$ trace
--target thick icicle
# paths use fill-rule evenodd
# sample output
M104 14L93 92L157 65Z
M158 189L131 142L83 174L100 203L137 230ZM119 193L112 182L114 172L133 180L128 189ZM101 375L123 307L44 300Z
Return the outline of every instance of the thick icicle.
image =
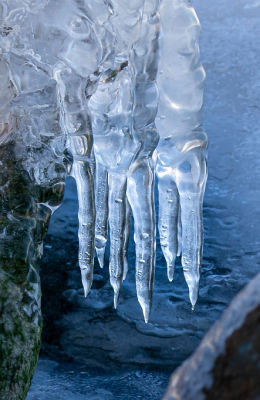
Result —
M207 175L207 170L206 161L201 157L200 152L203 152L203 145L200 150L192 151L187 155L186 160L187 166L189 165L188 171L178 170L176 176L176 181L180 195L182 230L182 264L186 281L188 285L190 301L193 309L197 301L201 268L203 241L203 223L202 214L203 198L205 187L205 178ZM197 161L202 159L202 163Z
M132 166L131 175L128 180L127 194L133 211L135 226L136 260L136 279L137 297L143 311L145 322L148 322L151 309L152 301L154 279L155 263L155 223L154 200L154 174L148 157L145 157Z
M198 42L201 29L198 19L192 5L192 1L180 0L162 0L159 8L163 32L161 44L161 55L159 65L159 72L157 81L160 93L160 97L157 121L156 123L160 134L160 140L157 150L157 172L160 188L165 180L171 186L171 181L175 182L179 193L181 213L179 210L179 206L176 202L175 219L179 212L178 229L178 244L177 255L182 251L182 261L185 278L189 288L190 298L193 308L197 300L203 240L202 202L207 175L206 162L207 137L202 127L202 108L205 73L200 61ZM167 209L168 196L160 196L160 209ZM171 246L176 250L176 236L171 233Z
M85 297L89 293L93 280L94 254L94 230L95 212L94 214L95 207L93 193L93 180L89 163L84 161L74 161L73 168L73 176L76 180L77 186L79 209L78 215L79 223L78 238L79 236L79 263L84 291Z
M175 183L171 181L161 179L158 184L159 198L159 222L158 224L160 236L160 241L162 250L167 263L167 269L168 277L169 281L172 281L174 277L175 262L176 256L178 252L178 227L179 195Z
M183 224L183 236L184 238L182 248L182 264L185 278L188 285L190 299L193 309L197 301L201 263L202 253L201 255L202 243L202 239L201 214L198 196L196 193L187 193L181 196L182 211L181 216Z
M152 301L155 266L155 247L156 243L155 236L154 185L154 174L153 165L151 157L158 143L159 136L154 124L157 111L158 99L158 92L155 80L157 74L159 53L158 42L160 31L160 22L157 10L157 1L151 0L147 0L145 4L142 22L142 28L140 37L134 48L132 61L135 79L135 89L133 119L133 133L135 140L141 144L140 150L133 163L129 171L127 193L130 204L133 212L135 228L136 256L136 283L138 299L143 311L145 322L148 322L151 309Z
M84 96L86 81L74 71L60 63L56 71L56 78L59 84L59 89L62 114L61 125L67 136L68 146L73 156L73 165L71 175L75 178L77 186L79 209L78 213L79 223L79 229L78 233L79 241L79 264L81 271L82 282L84 289L85 297L89 293L93 279L94 257L95 219L94 184L91 169L92 137L92 132L86 104Z
M110 280L112 286L114 290L114 305L116 309L120 294L124 271L124 248L125 232L126 210L126 178L124 174L109 173L109 215L110 237L110 258L109 262Z
M97 161L107 168L108 174L109 204L110 248L110 278L115 294L115 306L116 308L120 292L124 269L124 255L125 233L126 209L126 188L127 172L132 160L140 145L134 143L131 136L131 114L133 95L132 83L126 65L122 71L121 65L116 71L116 77L111 78L112 71L109 71L103 75L96 92L92 97L89 102L92 115L92 122L94 137L94 146Z
M102 73L99 82L96 92L89 101L89 105L91 112L95 153L97 161L106 167L109 175L109 215L110 237L110 280L115 293L114 302L116 308L120 292L123 278L127 271L127 251L129 228L129 208L126 202L126 191L127 173L133 159L140 147L140 143L133 141L132 130L133 84L129 61L132 44L138 39L140 31L143 0L138 1L135 5L131 3L117 0L111 3L114 13L111 19L112 31L115 36L115 62L112 68ZM137 22L132 25L133 18Z
M96 169L96 216L95 239L95 246L98 259L101 268L103 269L106 246L108 231L108 177L107 168L103 165L97 162Z

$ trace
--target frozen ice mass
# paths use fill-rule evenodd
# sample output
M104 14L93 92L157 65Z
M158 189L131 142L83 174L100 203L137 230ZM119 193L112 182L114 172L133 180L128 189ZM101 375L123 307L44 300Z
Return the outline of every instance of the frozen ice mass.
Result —
M31 186L27 195L9 191L8 178L2 183L3 201L11 199L14 204L2 212L1 241L1 254L8 258L14 258L13 247L19 231L26 231L23 240L16 249L16 257L27 258L33 244L39 244L39 253L43 236L34 230L39 212L49 216L61 203L64 190L64 179L68 174L76 179L79 205L79 262L85 295L89 293L93 279L93 264L95 248L101 268L103 266L109 226L110 238L110 259L109 263L110 281L114 291L114 306L118 303L122 282L127 279L128 263L127 255L131 218L133 214L136 254L136 284L137 296L147 323L151 309L155 266L155 237L156 229L154 203L155 175L158 181L159 203L159 217L158 224L161 245L167 264L168 280L173 281L176 256L182 255L182 264L192 306L196 305L200 275L203 240L202 204L207 174L206 158L207 138L202 126L202 108L205 73L200 61L198 42L201 28L191 0L137 0L133 1L117 0L70 1L66 0L24 1L11 0L0 3L1 16L0 61L2 89L0 96L0 142L6 153L14 151ZM28 275L36 268L30 263Z

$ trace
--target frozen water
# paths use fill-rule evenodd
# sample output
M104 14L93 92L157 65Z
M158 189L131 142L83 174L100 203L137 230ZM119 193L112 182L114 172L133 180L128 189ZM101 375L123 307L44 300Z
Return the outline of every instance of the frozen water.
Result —
M97 162L97 175L96 179L97 193L96 200L97 216L96 231L97 253L102 266L107 236L107 221L109 221L110 233L110 279L114 292L115 308L117 305L122 283L128 269L126 253L128 241L131 208L133 213L135 230L136 250L136 282L138 299L143 309L145 320L148 321L151 308L155 261L155 220L153 194L154 176L151 156L158 142L158 134L154 122L157 111L158 93L155 81L157 72L158 56L158 42L160 31L159 15L156 9L156 2L150 0L137 2L134 6L130 2L113 1L115 17L111 20L117 41L115 48L115 64L111 70L106 71L102 74L96 91L88 102L91 113L95 155ZM136 25L128 23L132 18L136 18ZM102 223L103 236L99 234Z
M190 299L193 309L197 301L202 258L203 236L202 205L207 175L206 155L207 143L207 137L202 127L202 108L205 73L201 64L198 43L201 28L191 2L181 1L163 0L160 5L160 12L163 35L157 82L160 94L160 98L156 122L160 135L160 140L156 151L157 155L157 163L156 167L158 179L159 201L159 228L161 245L167 264L169 281L173 281L176 256L182 254L182 264L185 278L189 288Z
M120 37L115 46L115 64L112 69L101 74L97 89L89 101L94 139L94 146L97 163L97 201L96 246L98 257L102 267L107 237L107 219L110 227L110 280L115 292L115 308L117 305L123 278L128 267L125 251L129 229L126 214L130 204L134 218L136 250L136 279L137 295L147 323L151 308L155 262L154 258L155 246L155 223L153 191L154 179L153 165L151 157L158 143L159 136L155 124L159 99L156 78L161 92L159 106L158 125L161 137L154 159L157 164L157 173L159 181L159 200L160 208L159 225L163 250L168 263L168 279L173 280L175 260L178 246L182 257L185 277L189 287L192 307L197 301L203 242L202 211L202 202L207 174L205 152L207 145L207 138L201 126L202 122L201 114L204 74L199 58L198 39L200 31L200 25L191 5L184 2L160 2L149 0L134 5L136 24L132 26L127 20L133 18L133 4L113 2L115 16L110 20L116 38ZM180 22L172 24L172 15ZM158 63L160 72L157 79ZM103 236L99 234L103 229Z
M159 179L160 231L162 245L167 262L169 280L173 279L175 259L179 249L193 308L197 300L202 254L202 202L206 178L206 155L207 139L202 127L201 113L204 73L199 57L198 41L200 26L191 2L179 1L137 0L133 2L114 0L109 3L103 0L79 1L47 0L43 2L11 0L8 4L1 2L2 35L1 40L2 73L5 90L2 95L2 141L21 140L28 152L42 146L43 134L49 138L48 147L68 159L67 173L74 177L77 185L79 208L78 212L79 264L85 296L89 293L93 281L94 251L95 246L102 267L107 239L107 224L110 230L110 281L114 291L114 304L117 308L122 284L128 269L127 252L131 213L133 214L136 248L136 280L137 296L147 323L151 310L154 280L156 239L154 197L154 165ZM46 115L39 115L39 109L46 109L50 90L57 110L49 119L46 133L41 133ZM44 172L34 159L33 171L36 178ZM155 121L159 105L158 125L160 132L160 140ZM44 205L55 211L47 201ZM176 20L172 26L172 15ZM57 124L59 118L60 130Z

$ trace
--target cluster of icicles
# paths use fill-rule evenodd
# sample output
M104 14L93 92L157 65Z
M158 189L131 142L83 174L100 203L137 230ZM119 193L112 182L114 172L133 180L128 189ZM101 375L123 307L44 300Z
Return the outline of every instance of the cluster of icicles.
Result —
M155 266L156 230L154 200L155 173L158 179L159 205L158 225L161 245L167 264L168 279L173 281L176 256L182 254L182 264L193 308L197 300L203 243L202 204L207 173L206 162L207 137L202 127L202 118L201 114L205 73L200 62L198 42L201 27L190 0L77 0L21 0L18 5L16 0L1 3L3 15L9 25L13 23L12 32L7 32L6 37L13 38L13 53L16 57L23 41L20 57L29 57L41 79L43 69L57 85L61 129L66 139L66 147L74 158L70 174L76 179L79 202L79 262L85 295L90 291L93 278L93 262L95 249L101 267L103 267L109 224L110 236L110 258L109 263L110 281L114 291L114 303L116 308L119 299L121 287L128 270L128 247L132 214L134 221L134 236L136 248L136 280L137 296L147 323L151 308ZM23 90L31 79L23 75ZM2 46L7 54L9 50L5 42Z

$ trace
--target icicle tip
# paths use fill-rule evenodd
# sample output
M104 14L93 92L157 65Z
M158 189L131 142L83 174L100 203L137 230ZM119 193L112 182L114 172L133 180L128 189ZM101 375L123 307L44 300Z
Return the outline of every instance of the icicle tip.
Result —
M96 246L96 252L100 268L103 268L104 264L105 251L105 247L101 248L97 248Z
M114 308L117 309L118 302L119 300L120 292L120 288L116 288L116 290L114 287Z
M146 305L141 305L142 307L144 319L145 323L148 323L149 321L150 314L151 310L151 305L149 304L144 304Z

